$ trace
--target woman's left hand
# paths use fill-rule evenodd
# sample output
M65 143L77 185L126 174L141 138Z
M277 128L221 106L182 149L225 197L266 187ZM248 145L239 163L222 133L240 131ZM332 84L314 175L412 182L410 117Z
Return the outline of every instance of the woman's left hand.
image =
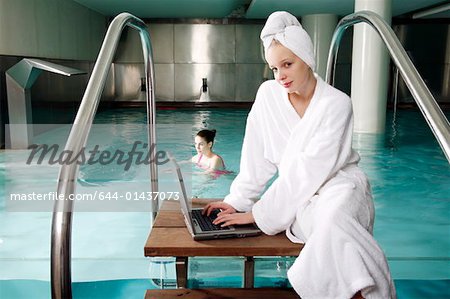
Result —
M223 214L219 214L219 215L213 222L213 224L217 225L221 224L221 226L227 226L237 224L247 224L254 223L255 221L252 212L247 212L243 213L239 213Z

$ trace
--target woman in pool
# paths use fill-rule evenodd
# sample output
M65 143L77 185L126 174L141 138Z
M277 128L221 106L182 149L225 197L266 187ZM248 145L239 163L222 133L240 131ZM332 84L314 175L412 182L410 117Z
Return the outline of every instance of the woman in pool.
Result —
M397 297L385 255L373 237L374 208L368 178L358 166L359 156L352 148L353 117L351 100L348 96L325 82L313 72L315 63L311 39L295 17L286 12L274 12L268 19L261 33L266 59L276 79L264 82L260 87L248 117L241 156L240 171L223 202L214 202L207 205L204 212L208 214L215 208L222 209L214 223L224 225L243 224L255 222L264 233L272 235L285 231L291 241L305 244L299 256L288 272L289 281L301 298L342 298L391 299ZM266 185L275 174L279 175L265 191Z
M191 161L201 168L209 172L225 171L225 167L223 159L218 155L211 150L214 144L214 139L216 134L216 130L202 130L197 133L194 140L195 142L195 147L197 154L192 157Z

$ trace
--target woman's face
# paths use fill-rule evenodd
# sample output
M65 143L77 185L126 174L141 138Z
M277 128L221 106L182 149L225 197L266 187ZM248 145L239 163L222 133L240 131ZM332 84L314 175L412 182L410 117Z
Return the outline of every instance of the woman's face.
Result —
M195 141L195 148L198 154L199 153L207 153L211 150L212 142L210 142L208 143L204 138L199 136L195 136L194 143Z
M273 42L266 52L266 59L270 68L273 72L276 81L286 89L289 94L294 92L301 93L305 90L308 82L308 78L311 74L309 66L305 63L289 49L277 42Z

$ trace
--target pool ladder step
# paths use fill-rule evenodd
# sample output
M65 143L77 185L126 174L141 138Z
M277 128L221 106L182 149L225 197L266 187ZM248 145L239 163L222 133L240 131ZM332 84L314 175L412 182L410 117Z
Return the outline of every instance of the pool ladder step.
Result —
M206 289L176 289L154 290L147 290L145 297L145 299L171 299L175 298L186 299L221 299L228 298L263 299L283 298L284 299L296 299L300 298L293 289L287 288L210 288Z

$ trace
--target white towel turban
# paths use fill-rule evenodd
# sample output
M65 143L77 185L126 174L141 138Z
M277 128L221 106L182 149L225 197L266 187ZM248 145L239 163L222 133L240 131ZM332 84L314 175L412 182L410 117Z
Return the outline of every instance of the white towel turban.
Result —
M313 70L315 69L315 63L313 45L310 37L300 24L296 17L285 11L278 11L271 14L268 18L264 27L261 32L260 37L263 42L264 48L266 52L274 39L281 43L284 46L289 49L297 56L301 59Z

